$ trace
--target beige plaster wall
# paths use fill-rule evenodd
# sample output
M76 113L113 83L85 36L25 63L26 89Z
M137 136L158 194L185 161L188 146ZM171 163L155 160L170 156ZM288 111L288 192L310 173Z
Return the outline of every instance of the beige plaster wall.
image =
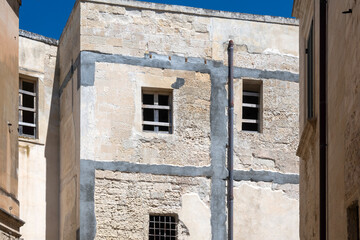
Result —
M234 79L234 117L235 121L234 148L234 165L235 169L244 169L267 170L291 173L297 173L299 168L299 160L295 153L298 145L298 106L299 92L298 83L278 80L274 79ZM244 80L252 80L262 86L262 92L260 101L262 106L261 115L260 132L256 132L242 131L242 100L243 84Z
M95 212L97 224L97 228L96 239L132 239L137 240L144 239L148 239L149 225L149 214L176 214L178 217L178 240L207 240L211 239L210 216L210 180L202 177L179 177L159 175L114 172L108 171L96 170L95 177Z
M234 65L241 67L298 72L298 26L289 20L284 20L285 24L266 22L259 16L252 16L256 21L246 21L249 16L235 17L237 16L228 17L223 11L216 14L200 14L202 9L197 9L168 5L162 9L163 5L154 6L150 3L138 3L119 0L110 1L100 0L91 3L85 0L81 2L81 50L99 51L114 54L118 54L142 57L144 53L153 52L159 54L197 57L223 61L227 64L227 47L229 39L233 39L235 43Z
M60 97L60 213L60 239L72 239L76 238L76 232L79 227L79 177L80 137L80 94L77 88L77 69L70 81Z
M360 127L358 122L360 110L359 105L359 71L358 64L360 55L358 45L360 34L358 27L360 4L355 1L328 1L328 13L327 82L327 114L328 134L327 155L328 193L327 197L328 217L328 239L344 239L348 238L346 211L347 207L360 198L359 191L359 131ZM316 30L319 26L319 0L297 2L294 9L300 19L300 74L300 100L301 104L300 119L301 138L298 152L302 159L300 171L301 180L300 189L300 208L301 212L300 231L302 239L318 239L319 219L319 205L318 201L319 191L319 169L318 165L319 155L319 141L318 136L319 128L319 33L315 30L315 99L315 118L312 122L306 120L306 109L305 105L306 89L305 83L306 65L304 51L306 47L306 40L308 35L310 23L313 19ZM342 12L352 8L352 14L342 14Z
M10 213L9 207L12 208L11 213L16 216L19 216L19 204L17 200L18 192L18 150L17 140L18 134L17 130L18 124L18 111L17 113L18 98L17 94L18 90L18 58L19 42L18 37L19 25L18 12L14 12L8 2L17 5L17 0L9 1L1 0L0 3L0 87L0 172L0 208L4 209L6 212Z
M75 69L68 83L64 89L60 97L60 229L59 238L66 240L76 239L77 233L79 226L79 182L80 136L80 94L77 86L78 76L78 69ZM74 7L59 41L59 65L60 85L61 87L68 73L71 69L71 65L75 63L79 54L80 38L80 10L78 0Z
M88 159L123 161L151 164L189 165L200 166L210 165L210 75L195 72L159 69L155 68L105 63L96 63L95 83L94 87L82 87L82 108L87 116L87 121L81 139L81 158ZM168 89L172 91L173 134L145 132L142 129L142 88ZM175 90L172 86L178 78L183 78L185 82L183 86Z
M37 87L37 135L36 139L23 137L19 137L19 199L21 203L20 217L27 223L21 229L22 237L27 240L54 239L58 239L59 211L59 140L58 142L59 120L58 79L55 73L55 69L57 57L57 47L49 45L45 43L20 36L19 49L19 71L21 77L35 82Z
M260 239L275 240L299 240L299 205L297 191L297 186L288 185L285 189L277 190L277 186L269 186L269 184L259 183L240 182L235 184L234 193L234 239L243 240L256 240Z

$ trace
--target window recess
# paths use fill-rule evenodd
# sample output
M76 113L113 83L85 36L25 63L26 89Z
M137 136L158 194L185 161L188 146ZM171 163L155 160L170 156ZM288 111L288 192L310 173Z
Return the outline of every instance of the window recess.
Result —
M21 78L20 77L19 84L19 135L32 138L36 138L37 128L37 89L36 82Z
M243 80L243 86L242 117L242 130L247 131L260 132L261 114L261 81L257 81Z
M170 91L153 90L143 89L142 94L142 105L143 121L142 123L143 127L143 131L159 132L168 133L172 133L172 96Z

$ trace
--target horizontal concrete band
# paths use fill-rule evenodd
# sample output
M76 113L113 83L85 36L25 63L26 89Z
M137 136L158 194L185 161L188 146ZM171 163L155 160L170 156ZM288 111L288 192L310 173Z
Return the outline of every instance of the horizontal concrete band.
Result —
M159 55L154 53L146 54L143 58L95 52L87 51L82 51L71 66L69 71L64 79L59 91L60 96L72 77L75 70L81 65L80 75L81 73L81 86L93 86L95 81L95 63L98 62L125 64L131 65L165 69L182 70L199 72L211 74L214 72L219 72L223 73L223 78L227 79L227 66L223 64L223 62L191 57L188 58L174 55L174 56ZM234 78L242 78L246 77L250 78L267 79L275 79L284 81L297 82L299 81L299 75L297 74L286 71L273 71L236 67L234 67Z
M157 165L153 164L142 164L119 161L103 161L81 160L84 165L91 166L93 170L104 170L124 172L131 173L141 173L159 175L179 176L190 177L204 177L211 178L213 175L213 171L211 166L198 167L190 166ZM234 180L237 181L268 182L272 182L280 184L299 184L299 174L288 174L277 172L262 170L258 171L252 170L234 170ZM228 175L226 169L222 169L223 180L227 180L226 179Z

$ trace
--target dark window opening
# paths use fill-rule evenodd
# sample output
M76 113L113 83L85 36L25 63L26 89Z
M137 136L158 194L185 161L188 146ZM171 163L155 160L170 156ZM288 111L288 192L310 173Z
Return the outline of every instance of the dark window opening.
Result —
M359 240L359 210L358 201L357 201L347 208L347 224L348 236L348 240Z
M166 216L154 215L150 215L149 224L149 240L176 240L177 238L177 220L175 216Z
M171 96L171 92L163 92L147 90L143 89L142 97L143 121L143 131L162 132L171 133L172 129L172 115Z
M33 81L31 81L20 78L19 83L19 135L34 138L36 137L36 128L37 128L36 124L37 108L36 110L37 102L36 83Z
M261 81L252 81L244 80L243 84L242 115L242 130L256 132L260 132L260 127L261 113L260 115L261 97L260 93L261 91Z

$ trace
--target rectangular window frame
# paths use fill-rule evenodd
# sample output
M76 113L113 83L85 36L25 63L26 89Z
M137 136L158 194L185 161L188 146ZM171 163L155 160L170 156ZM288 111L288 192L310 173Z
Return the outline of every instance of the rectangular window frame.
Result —
M19 137L29 138L33 139L37 139L38 137L38 82L36 78L32 78L27 76L20 75L19 80L19 93L18 91L19 96L18 115L19 115L18 124ZM35 97L34 98L33 108L30 108L23 106L23 101L24 95L31 96ZM30 123L23 120L23 112L30 112L34 113L34 123ZM26 82L34 84L34 92L27 91L22 89L23 83L24 82ZM34 135L27 134L23 133L23 127L29 127L34 129Z
M242 84L242 107L241 105L242 116L241 120L242 122L241 127L242 131L246 132L255 133L260 133L262 132L263 110L263 99L262 95L263 89L263 81L261 80L257 80L243 79ZM250 110L253 109L257 109L257 118L252 118L246 117L245 119L244 113L246 109ZM251 97L257 97L259 102L255 103L246 102L244 97L246 96ZM256 130L245 129L244 124L252 124L252 125L256 124Z
M168 134L172 134L173 132L173 93L172 89L147 88L143 87L141 93L142 115L142 124L143 132L164 133ZM145 121L144 118L144 110L146 109L150 109L154 111L154 121ZM168 122L160 122L159 117L159 111L162 110L167 110L168 112ZM153 95L154 95L154 104L144 104L144 94ZM165 95L169 96L168 103L168 105L159 105L159 95ZM144 130L144 126L154 126L154 130ZM160 128L163 127L168 127L168 131L162 131Z
M312 20L310 27L308 36L307 40L306 57L306 92L306 104L305 104L307 108L306 111L307 120L310 120L314 119L314 29L313 31L314 25Z
M175 214L159 214L155 213L155 214L150 213L149 216L149 229L148 234L149 240L161 239L166 240L177 240L178 238L178 216ZM170 229L169 231L166 227L166 222L176 226L175 227L174 230ZM175 221L167 222L166 220L166 218L174 220ZM161 228L161 224L165 224L165 228ZM160 234L156 234L156 230L160 230L158 233ZM166 232L166 230L168 234L170 231L170 236L166 234ZM164 231L165 231L165 235L164 232L161 235L161 231ZM155 221L157 217L158 221ZM161 217L163 221L160 220Z

